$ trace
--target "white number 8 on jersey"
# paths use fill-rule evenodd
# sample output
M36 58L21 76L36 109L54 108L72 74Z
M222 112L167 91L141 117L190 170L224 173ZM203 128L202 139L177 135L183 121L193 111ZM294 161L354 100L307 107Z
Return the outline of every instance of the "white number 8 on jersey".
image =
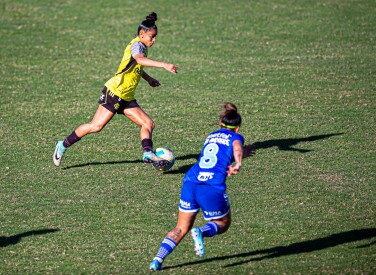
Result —
M215 143L209 143L205 148L203 152L203 155L200 160L199 165L200 167L205 169L209 169L215 166L217 162L217 154L219 150L219 146Z

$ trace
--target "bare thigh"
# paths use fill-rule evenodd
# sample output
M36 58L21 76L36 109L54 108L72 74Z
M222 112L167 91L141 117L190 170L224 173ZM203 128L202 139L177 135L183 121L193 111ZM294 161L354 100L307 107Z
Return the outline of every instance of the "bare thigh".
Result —
M151 138L152 132L154 128L154 122L141 108L137 107L134 108L124 109L123 114L128 118L136 124L141 127L141 132L140 134L141 140L145 138Z
M111 112L105 108L103 106L99 105L97 110L94 115L91 121L87 123L80 125L75 131L77 135L78 136L82 138L84 136L91 133L98 132L104 128L107 124L113 117L115 114Z

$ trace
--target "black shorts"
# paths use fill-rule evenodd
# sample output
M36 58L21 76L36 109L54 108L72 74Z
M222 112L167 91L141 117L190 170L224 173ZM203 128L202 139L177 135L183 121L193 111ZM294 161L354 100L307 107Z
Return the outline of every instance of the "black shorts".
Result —
M99 99L98 103L113 113L122 114L123 114L124 109L134 108L136 107L140 107L137 102L136 100L126 101L118 97L105 86Z

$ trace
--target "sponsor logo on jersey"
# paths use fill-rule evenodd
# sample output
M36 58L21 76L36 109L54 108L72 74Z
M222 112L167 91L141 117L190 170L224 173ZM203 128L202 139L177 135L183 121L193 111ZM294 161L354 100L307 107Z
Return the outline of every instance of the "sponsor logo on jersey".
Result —
M134 71L135 74L140 75L141 75L141 71L140 68L136 68Z
M214 173L206 172L200 172L197 178L200 181L206 181L213 178Z
M217 216L221 216L222 214L222 212L220 211L204 211L205 215L208 216L212 216L210 217Z
M208 143L215 143L222 144L228 146L230 146L230 140L232 136L231 134L219 133L216 133L209 135L205 141L204 145L206 145Z
M184 208L190 208L191 206L189 202L184 201L180 199L180 205Z

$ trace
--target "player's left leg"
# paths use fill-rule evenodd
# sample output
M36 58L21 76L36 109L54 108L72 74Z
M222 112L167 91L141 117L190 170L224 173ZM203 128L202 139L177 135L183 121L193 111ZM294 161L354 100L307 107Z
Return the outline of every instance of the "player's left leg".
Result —
M197 212L185 212L179 211L177 224L173 230L169 231L167 235L162 242L160 246L159 250L157 254L154 258L149 267L150 270L162 270L162 264L165 259L168 255L172 253L175 248L192 227L194 223Z
M106 108L101 105L99 105L91 121L87 123L82 124L75 129L77 130L74 131L63 140L65 141L58 141L55 145L55 150L53 156L53 161L56 166L60 166L61 161L64 154L69 147L80 140L85 136L89 134L101 131L114 116L114 112Z
M197 227L193 228L190 233L194 241L194 250L197 256L203 257L205 254L204 237L212 237L218 234L221 234L227 231L231 223L230 203L229 202L228 196L225 190L207 185L198 185L196 192L196 199L202 210L204 215L204 219L208 221L205 225L199 228Z
M127 108L123 109L123 114L132 121L136 124L141 127L140 136L142 146L143 150L143 161L146 163L151 163L157 166L167 166L169 162L165 160L156 156L153 151L152 133L155 126L154 121L139 107Z
M194 244L194 250L197 256L201 257L205 255L204 237L212 237L219 234L226 232L229 227L231 223L231 213L229 212L226 216L221 218L212 220L201 227L196 227L191 229L190 233L192 238L193 238Z

